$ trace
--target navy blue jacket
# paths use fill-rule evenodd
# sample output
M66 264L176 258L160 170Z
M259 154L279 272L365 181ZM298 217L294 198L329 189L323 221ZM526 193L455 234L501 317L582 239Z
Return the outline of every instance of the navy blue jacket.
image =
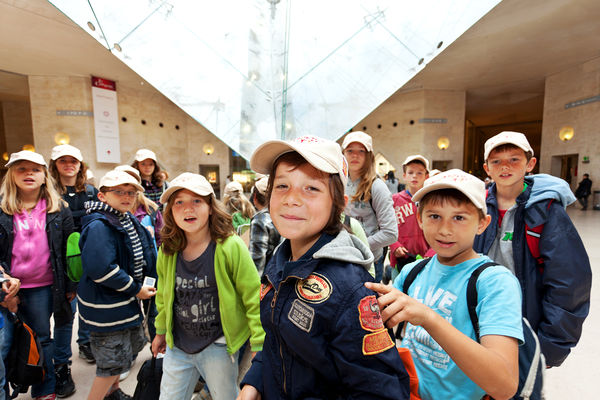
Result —
M548 206L549 198L544 199L544 194L538 201L531 203L530 198L535 191L545 190L549 188L536 188L536 178L527 177L525 181L528 186L516 199L517 209L515 214L513 240L512 244L516 276L519 280L523 294L523 316L527 318L538 335L547 366L559 366L578 342L582 331L582 325L589 312L591 281L591 270L588 256L580 237L560 201L556 199ZM476 237L474 244L474 250L479 253L487 254L496 236L498 228L498 210L496 196L496 187L493 183L489 190L486 202L488 213L492 218L491 223L483 234ZM533 257L526 242L525 223L531 228L544 224L539 243L540 253L544 260L543 273L539 271L537 262Z
M409 399L409 379L388 331L384 329L374 293L363 286L364 282L373 280L364 267L340 259L340 254L356 251L349 246L332 249L330 245L341 237L323 234L307 253L295 262L290 262L290 244L287 239L278 249L266 267L261 286L261 321L266 334L263 350L257 354L241 385L249 384L258 389L264 399ZM369 254L369 265L373 258L368 247L360 242ZM344 231L346 239L351 236Z
M96 211L82 218L83 226L80 242L82 257L83 273L77 289L80 317L83 324L88 330L95 332L116 331L141 324L142 317L136 296L143 283L134 279L134 257L130 239L126 231L119 223L117 216L109 213ZM135 217L130 216L141 241L145 260L144 275L156 277L155 267L156 255L149 232L141 226Z
M67 278L66 271L66 244L68 236L73 232L73 220L70 210L65 206L60 211L46 214L46 229L50 253L50 258L53 275L52 293L53 297L53 311L55 323L59 326L71 322L73 316L71 307L66 297L66 293L74 293L76 289L76 285ZM6 272L10 274L10 270L12 255L12 250L14 239L13 216L6 214L0 210L0 262L4 263Z

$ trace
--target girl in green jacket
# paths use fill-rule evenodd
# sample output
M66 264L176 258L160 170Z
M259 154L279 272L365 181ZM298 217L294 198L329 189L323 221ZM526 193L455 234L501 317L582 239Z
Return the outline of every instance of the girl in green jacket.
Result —
M157 259L158 284L156 298L158 313L156 320L156 336L152 343L152 354L165 353L160 399L179 400L190 400L196 383L201 375L209 387L213 399L232 399L237 396L238 350L248 339L253 353L262 349L264 334L260 321L259 301L260 285L258 274L245 244L232 230L231 216L226 212L222 203L216 199L211 184L202 176L190 173L183 173L172 181L170 186L161 197L161 203L166 205L164 212L164 227L161 233L163 242Z

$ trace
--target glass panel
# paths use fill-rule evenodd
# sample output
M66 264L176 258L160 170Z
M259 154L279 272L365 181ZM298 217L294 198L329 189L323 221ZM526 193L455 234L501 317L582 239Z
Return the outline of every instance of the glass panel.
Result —
M146 80L246 159L265 140L314 134L336 140L422 69L433 58L501 0L422 0L418 2L406 0L241 0L202 2L183 0L99 0L86 2L79 0L51 0L53 4ZM88 25L89 20L96 27L93 32Z

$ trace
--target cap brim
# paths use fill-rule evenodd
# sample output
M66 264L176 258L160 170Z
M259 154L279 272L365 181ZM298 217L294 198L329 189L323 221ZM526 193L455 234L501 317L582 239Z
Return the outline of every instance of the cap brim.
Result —
M447 189L454 189L459 191L465 195L478 209L482 209L487 214L487 208L485 203L479 206L478 203L478 199L462 189L460 185L456 185L450 184L446 182L438 182L433 184L425 186L416 192L412 197L412 201L416 203L420 201L426 195L431 192L436 190Z
M197 190L187 187L179 185L174 185L176 186L171 186L165 191L163 193L160 198L160 203L162 204L166 204L170 198L173 193L181 189L185 189L190 191L200 196L207 196L215 193L213 191L209 191Z
M273 165L277 158L282 155L289 152L296 151L314 167L319 170L328 173L335 174L339 173L338 169L330 163L312 151L306 151L305 145L287 142L279 140L274 140L265 143L258 147L254 152L250 161L250 166L253 171L265 174L270 174Z
M509 140L504 140L506 141L501 141L497 143L484 154L484 159L487 160L490 154L494 149L503 145L510 144L515 146L519 148L525 152L531 152L533 156L533 150L532 148L528 148L524 146L518 144L513 141Z

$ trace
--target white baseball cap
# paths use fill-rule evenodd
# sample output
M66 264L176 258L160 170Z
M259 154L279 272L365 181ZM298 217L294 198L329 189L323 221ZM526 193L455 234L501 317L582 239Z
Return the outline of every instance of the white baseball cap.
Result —
M452 169L438 174L425 180L424 186L413 195L412 200L417 203L427 194L433 191L443 189L455 189L461 192L471 200L475 207L483 211L484 214L487 214L485 190L485 183L474 176L458 169Z
M65 156L72 156L80 162L83 160L81 151L77 148L71 145L67 144L59 145L53 147L51 155L51 160L55 161L59 158Z
M188 172L186 172L181 174L171 181L168 189L161 195L160 200L161 204L166 204L173 193L181 189L186 189L200 196L207 196L213 194L214 196L214 191L212 185L208 182L204 176Z
M40 154L32 151L27 150L23 150L18 152L10 154L10 158L6 165L8 167L16 162L24 160L32 162L47 167L44 157Z
M257 190L260 194L265 195L268 187L268 183L269 177L268 175L264 176L263 176L255 182L255 186Z
M131 166L127 165L120 165L114 168L114 169L118 171L123 171L128 173L131 175L141 184L141 177L139 171Z
M369 135L361 131L354 131L356 132L351 132L346 135L343 141L342 146L343 151L352 143L356 142L364 145L367 151L372 152L373 150L372 137Z
M243 187L240 183L236 181L232 181L227 184L224 189L224 195L230 195L236 192L240 194L244 192Z
M141 162L142 161L147 159L151 159L156 162L157 162L157 158L155 153L153 151L146 149L140 149L136 152L135 157L135 161Z
M484 160L487 161L489 155L493 149L502 145L507 144L512 144L520 148L526 152L530 152L533 156L534 152L527 139L525 135L522 133L510 131L504 131L494 136L486 141L484 147Z
M414 161L419 161L424 164L426 170L429 171L429 163L427 159L424 156L420 155L409 155L405 160L402 165L404 166Z
M99 187L100 189L104 187L113 187L121 185L129 184L135 187L140 191L144 192L144 189L133 176L128 173L124 171L115 170L111 170L106 173L100 180Z
M251 167L254 171L265 174L269 174L273 165L277 158L286 153L296 151L309 163L318 170L331 174L338 174L345 186L348 175L348 164L342 153L339 145L335 142L315 136L303 136L290 141L274 140L266 142L257 148L252 155L250 162Z

